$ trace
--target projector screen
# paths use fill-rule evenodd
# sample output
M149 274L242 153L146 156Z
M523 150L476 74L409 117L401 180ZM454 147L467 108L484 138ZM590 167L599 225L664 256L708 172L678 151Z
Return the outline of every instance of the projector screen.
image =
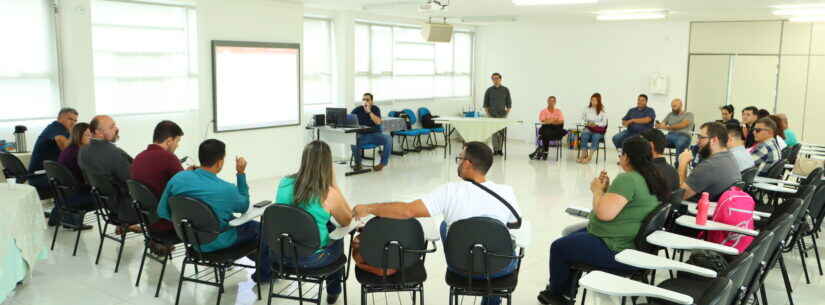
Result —
M300 44L288 43L240 42L232 41L212 41L213 69L213 108L215 121L214 128L215 132L224 132L251 129L298 125L300 121Z

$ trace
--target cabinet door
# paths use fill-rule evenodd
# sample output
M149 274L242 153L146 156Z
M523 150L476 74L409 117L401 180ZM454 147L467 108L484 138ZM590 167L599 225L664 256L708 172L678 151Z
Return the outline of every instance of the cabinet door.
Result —
M810 70L808 82L807 99L805 110L805 114L803 136L803 141L818 144L825 144L825 132L823 132L823 113L825 113L825 86L820 85L825 83L825 56L811 56L810 61Z
M779 56L733 56L731 84L730 85L730 100L737 110L750 106L755 106L760 109L766 109L772 113L774 112Z
M695 124L700 125L704 122L721 119L720 113L718 109L726 102L730 63L730 56L726 55L692 55L690 58L688 88L686 101L687 109L693 113L695 117Z

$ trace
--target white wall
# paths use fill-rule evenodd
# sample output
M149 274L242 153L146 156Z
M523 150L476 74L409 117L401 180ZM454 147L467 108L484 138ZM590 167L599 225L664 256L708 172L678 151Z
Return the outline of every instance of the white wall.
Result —
M476 88L477 100L481 100L486 89L490 84L489 75L494 72L503 73L503 84L510 89L514 105L510 117L525 120L526 124L515 128L515 138L532 139L534 133L532 125L538 120L538 113L546 104L546 98L552 94L558 97L558 107L563 111L568 127L578 122L591 94L601 92L609 120L608 136L616 133L622 117L630 107L635 106L636 95L647 92L650 97L649 105L656 110L657 118L662 119L670 110L670 99L677 97L683 97L686 85L689 26L688 22L636 22L569 24L560 24L531 20L512 23L501 23L480 27L477 33L478 49ZM653 73L664 73L669 81L668 95L649 95L649 79Z

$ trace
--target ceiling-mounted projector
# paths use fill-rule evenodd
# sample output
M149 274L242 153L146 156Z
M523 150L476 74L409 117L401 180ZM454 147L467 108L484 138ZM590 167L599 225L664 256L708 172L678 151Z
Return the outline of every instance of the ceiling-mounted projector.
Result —
M431 0L418 6L418 11L421 13L437 13L446 12L448 3L440 1L435 0Z

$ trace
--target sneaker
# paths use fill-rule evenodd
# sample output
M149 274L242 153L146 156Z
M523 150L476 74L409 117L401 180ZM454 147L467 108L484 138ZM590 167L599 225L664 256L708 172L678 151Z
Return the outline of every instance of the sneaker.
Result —
M572 302L565 297L561 295L552 294L549 290L545 290L540 292L537 298L540 303L544 305L572 305Z
M64 229L77 230L83 231L92 229L93 227L90 225L82 225L79 227L75 225L71 225L65 224L63 226Z
M373 170L377 172L382 170L386 165L380 164L379 164L375 166L374 165Z

